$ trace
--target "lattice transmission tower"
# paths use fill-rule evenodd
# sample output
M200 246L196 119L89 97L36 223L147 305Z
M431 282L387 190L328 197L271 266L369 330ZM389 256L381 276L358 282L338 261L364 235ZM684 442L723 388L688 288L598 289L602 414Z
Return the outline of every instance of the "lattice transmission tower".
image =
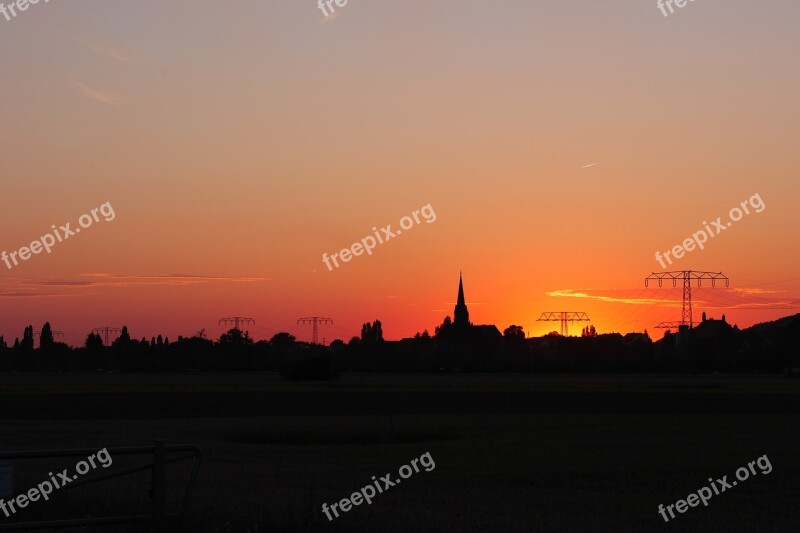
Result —
M92 330L92 332L99 335L102 334L104 339L105 346L110 346L109 341L109 334L117 334L121 333L121 329L114 327L99 327L101 328L96 328Z
M727 288L731 280L720 272L712 272L688 270L680 271L654 272L645 278L645 287L648 287L650 281L658 281L659 287L663 287L663 280L672 280L673 288L677 286L678 281L682 281L683 286L682 313L680 322L662 322L655 328L668 329L673 329L683 325L693 329L692 300L692 287L695 280L697 281L697 286L701 288L703 280L711 281L711 287L716 287L716 281L724 281Z
M558 312L544 312L537 321L553 322L556 321L560 322L561 326L561 335L565 337L569 335L568 330L568 322L578 322L591 321L585 312L578 312L560 311Z
M321 324L333 324L333 320L331 318L323 317L305 317L297 319L297 324L312 324L312 344L318 344L319 326Z
M241 331L240 326L245 325L255 325L256 323L253 318L247 317L233 316L235 317L227 317L219 319L219 325L233 325L235 329Z
M56 331L55 330L51 331L52 334L54 339L57 338L64 338L64 332L62 331ZM40 336L42 331L38 331L34 333L36 336Z

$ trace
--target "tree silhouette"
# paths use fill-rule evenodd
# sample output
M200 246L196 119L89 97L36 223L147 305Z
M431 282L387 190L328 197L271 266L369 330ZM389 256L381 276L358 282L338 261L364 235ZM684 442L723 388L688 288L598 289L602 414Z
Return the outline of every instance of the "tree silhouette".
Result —
M287 350L293 346L296 342L296 338L292 335L286 332L279 332L274 335L269 342L271 346L275 348L280 352Z
M40 336L40 349L44 350L48 350L52 347L54 343L54 339L50 323L46 322L42 328Z
M582 330L581 337L597 337L597 333L594 326L592 325L590 326L584 327Z
M452 328L452 321L449 315L444 318L443 323L435 328L435 336L439 337L441 335L446 335Z
M221 346L241 346L253 344L253 339L249 336L249 332L242 333L238 328L233 328L221 335L218 344ZM161 339L160 335L158 339Z
M22 343L21 341L20 348L21 352L25 353L29 353L33 352L34 348L34 334L32 325L25 328Z
M382 323L378 320L375 320L372 324L368 323L363 324L361 332L361 343L374 344L383 341Z
M104 346L102 337L99 334L91 333L87 336L84 346L86 349L92 352L102 352Z
M330 348L335 351L339 351L345 348L347 346L346 345L343 340L339 339L336 339L330 343Z
M506 338L510 340L525 340L525 334L522 326L512 325L504 330L503 335Z
M372 328L370 323L363 323L361 331L361 342L369 342L372 338Z

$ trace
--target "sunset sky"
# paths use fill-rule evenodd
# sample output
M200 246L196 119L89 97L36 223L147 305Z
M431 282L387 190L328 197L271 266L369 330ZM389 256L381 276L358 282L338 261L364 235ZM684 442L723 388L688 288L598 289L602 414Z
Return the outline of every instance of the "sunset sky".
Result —
M695 291L695 321L703 311L743 327L800 312L798 215L800 122L799 4L796 0L692 2L665 18L652 1L351 1L327 19L313 0L54 1L33 5L9 21L0 15L0 145L0 251L14 251L109 201L116 219L99 222L10 270L0 262L0 333L10 343L31 323L37 331L47 319L73 345L81 344L92 327L128 325L133 337L192 335L204 327L214 339L225 329L216 320L235 315L256 318L249 332L259 340L284 330L308 341L312 330L296 319L317 314L335 320L319 333L329 341L359 335L361 323L381 319L388 340L435 328L453 310L461 269L472 322L505 328L517 323L533 336L557 330L560 324L536 322L542 311L586 311L599 333L653 330L660 321L680 319L680 288L644 286L644 277L662 269L654 254L668 250L757 193L765 204L666 269L723 271L732 287ZM321 257L341 250L429 203L437 216L329 272Z

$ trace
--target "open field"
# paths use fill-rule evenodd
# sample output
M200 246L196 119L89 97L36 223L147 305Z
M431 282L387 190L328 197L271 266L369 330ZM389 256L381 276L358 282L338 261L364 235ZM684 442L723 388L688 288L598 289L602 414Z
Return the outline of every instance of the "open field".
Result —
M349 375L334 383L291 383L269 374L173 375L12 375L0 375L2 414L1 450L148 445L157 438L202 446L205 457L182 531L790 531L800 529L800 381L773 376L602 376ZM22 518L79 516L122 509L148 512L146 475L93 495L66 494L28 508ZM656 510L659 504L669 505L708 484L708 477L734 479L736 469L766 454L774 468L769 475L756 475L666 524ZM389 472L396 478L398 468L429 451L437 467L430 472L422 471L329 523L321 511L322 502L335 503ZM48 473L19 463L18 488L33 486ZM60 461L62 469L75 464L69 459Z

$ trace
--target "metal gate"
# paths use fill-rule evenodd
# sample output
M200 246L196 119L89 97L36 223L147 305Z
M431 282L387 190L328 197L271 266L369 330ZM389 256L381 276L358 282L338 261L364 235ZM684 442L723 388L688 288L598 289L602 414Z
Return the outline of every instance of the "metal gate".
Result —
M147 470L153 471L150 492L152 500L152 512L148 514L138 514L90 518L10 523L0 523L0 531L7 531L41 529L51 529L82 526L152 522L160 526L167 519L180 517L184 512L186 502L195 484L202 457L202 450L197 445L168 445L163 441L155 441L154 446L105 448L112 457L130 455L152 455L150 462L123 468L116 471L82 477L61 488L70 489ZM186 489L176 511L168 512L166 508L166 468L168 464L189 460L193 460L192 469ZM96 452L98 449L62 449L56 450L0 452L0 460L18 460L74 457L86 457Z

